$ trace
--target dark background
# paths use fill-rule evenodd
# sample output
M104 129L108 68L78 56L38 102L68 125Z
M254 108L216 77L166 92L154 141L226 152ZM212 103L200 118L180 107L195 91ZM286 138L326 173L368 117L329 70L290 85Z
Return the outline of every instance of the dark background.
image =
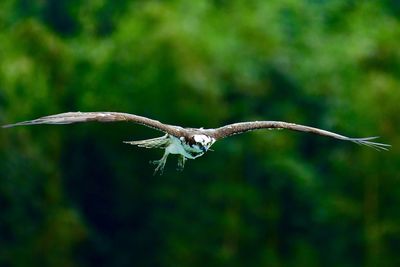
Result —
M170 156L163 176L152 176L154 167L147 161L162 158L162 150L149 150L122 144L123 140L137 140L161 136L157 131L129 123L90 123L59 126L45 125L0 130L0 266L292 266L400 266L400 106L400 6L398 1L303 0L159 1L2 0L0 6L0 125L68 111L121 111L147 116L166 123L195 127L217 127L227 123L249 120L283 120L322 128L355 137L381 135L380 141L393 145L389 152L378 152L373 149L309 134L286 131L258 131L229 138L214 144L213 151L194 161L188 161L184 172L176 172L176 157Z

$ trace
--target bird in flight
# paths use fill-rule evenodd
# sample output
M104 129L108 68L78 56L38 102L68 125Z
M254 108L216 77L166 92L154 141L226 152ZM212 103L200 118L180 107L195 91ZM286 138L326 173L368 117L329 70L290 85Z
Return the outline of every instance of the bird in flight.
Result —
M364 145L379 150L387 150L390 145L370 141L378 137L355 138L351 138L328 131L312 127L291 123L279 121L261 121L243 122L235 123L213 129L193 128L184 128L180 126L165 124L149 118L132 114L116 112L67 112L43 117L33 120L16 123L2 126L6 128L17 126L41 124L69 124L73 123L94 121L105 122L128 121L143 125L160 131L165 133L165 135L157 138L135 141L125 141L125 143L147 148L158 148L165 149L163 157L160 160L152 161L156 166L154 174L158 172L162 174L167 158L169 154L179 154L178 169L183 170L186 159L195 159L206 153L215 142L226 137L250 131L261 129L287 129L297 131L306 132L352 142L360 145Z

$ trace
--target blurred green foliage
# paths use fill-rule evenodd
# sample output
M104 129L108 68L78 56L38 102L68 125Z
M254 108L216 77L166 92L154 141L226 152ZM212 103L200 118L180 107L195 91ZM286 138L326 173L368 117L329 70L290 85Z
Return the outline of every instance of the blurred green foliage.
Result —
M175 172L175 157L170 157L163 177L151 176L153 167L146 162L161 157L162 151L145 150L125 145L120 141L149 138L160 134L140 126L122 123L24 127L0 130L0 266L335 266L400 266L400 185L400 107L400 8L398 1L310 0L242 1L236 0L162 1L50 0L44 1L2 0L0 7L0 123L5 124L68 111L123 111L151 117L167 123L198 127L216 127L230 122L259 119L283 120L315 126L353 136L382 135L381 140L394 146L390 152L380 153L367 148L301 133L261 131L233 137L217 143L213 151L195 161L189 161L184 172Z

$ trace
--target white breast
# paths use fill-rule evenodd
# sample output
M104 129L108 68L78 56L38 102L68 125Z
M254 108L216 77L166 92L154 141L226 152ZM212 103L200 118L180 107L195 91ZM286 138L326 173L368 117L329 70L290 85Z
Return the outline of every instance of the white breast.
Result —
M170 141L171 139L170 145L165 149L171 154L184 154L184 148L182 146L180 141L175 137L170 136Z
M177 138L173 136L169 136L171 143L170 141L170 145L166 148L167 153L174 154L179 154L184 156L187 158L194 159L204 154L201 150L197 150L187 145L182 145L181 141ZM189 152L192 152L190 155ZM192 155L192 154L196 154L197 155Z

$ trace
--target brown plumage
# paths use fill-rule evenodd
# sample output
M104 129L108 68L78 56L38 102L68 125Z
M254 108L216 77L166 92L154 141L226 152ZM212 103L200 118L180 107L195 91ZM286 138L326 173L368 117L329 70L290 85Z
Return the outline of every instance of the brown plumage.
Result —
M168 154L177 154L181 155L178 167L182 169L187 158L194 159L204 154L212 146L214 142L223 138L249 131L264 129L287 129L291 130L311 133L368 146L377 150L387 150L390 145L370 141L378 137L353 138L317 128L292 123L277 121L265 121L243 122L231 124L214 129L192 128L185 128L178 126L161 123L159 121L132 114L116 112L70 112L47 116L36 119L3 126L5 128L24 125L47 124L68 124L72 123L94 121L105 122L126 121L136 123L167 133L162 137L138 141L130 141L126 143L142 147L151 148L158 147L166 150L162 159L155 162L158 164L156 171L162 171L166 161Z
M231 124L218 128L213 131L212 136L217 140L234 135L242 133L249 131L263 129L287 129L291 130L304 132L308 132L319 135L339 139L339 140L350 141L359 144L368 146L374 148L378 150L386 150L391 145L380 143L368 141L379 137L354 138L350 138L339 134L313 127L279 121L255 121L253 122L244 122Z
M126 121L133 122L170 134L174 135L178 135L181 127L177 126L170 125L164 124L156 120L150 119L145 117L132 114L116 112L68 112L59 114L42 117L34 120L26 121L8 125L4 125L3 128L7 128L17 126L29 125L42 124L68 124L80 122L88 122L92 121L105 122L111 122Z

